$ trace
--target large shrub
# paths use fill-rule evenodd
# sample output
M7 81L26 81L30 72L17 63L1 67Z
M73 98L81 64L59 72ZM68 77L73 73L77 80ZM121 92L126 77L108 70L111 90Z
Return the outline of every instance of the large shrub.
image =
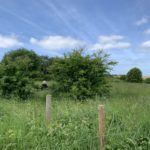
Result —
M26 48L22 48L20 49L14 50L9 52L5 54L2 60L2 64L5 64L3 65L10 67L8 66L12 67L9 65L13 64L13 66L17 69L15 70L11 70L10 74L11 73L12 74L15 72L12 72L18 70L22 72L24 76L28 76L30 78L36 78L38 76L39 72L40 62L40 58L34 51L25 49Z
M109 88L108 83L106 79L107 75L109 74L110 66L116 64L113 62L108 60L108 55L105 54L101 51L92 55L89 55L85 54L83 50L74 50L74 51L66 55L63 56L65 57L58 58L53 61L53 63L50 68L50 72L52 73L52 79L56 82L55 86L53 90L59 92L63 92L68 93L72 96L77 99L81 99L90 98L96 95L105 95L109 92Z
M19 98L22 99L27 99L33 94L32 89L32 83L30 79L26 77L25 79L25 77L17 76L4 76L1 80L1 85L2 95L6 97L14 96Z
M136 68L131 68L133 69L129 70L126 77L127 81L132 82L138 83L142 82L142 73L140 69L135 67Z
M31 81L38 76L38 69L40 61L39 57L35 52L27 50L28 49L19 49L17 50L8 52L4 57L0 65L0 68L4 68L1 71L0 75L1 77L0 87L1 89L2 95L6 96L10 96L14 95L22 99L27 99L32 93L32 85L33 85Z
M146 78L144 81L144 83L150 84L150 78Z

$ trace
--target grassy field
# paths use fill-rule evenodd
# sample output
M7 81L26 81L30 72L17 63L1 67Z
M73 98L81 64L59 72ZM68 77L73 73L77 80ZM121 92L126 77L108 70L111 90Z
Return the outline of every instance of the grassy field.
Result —
M92 100L88 100L85 102L73 101L66 98L60 97L54 98L52 104L52 118L51 123L47 128L45 125L45 96L48 92L38 92L34 99L24 102L19 102L16 100L10 100L0 99L0 150L99 150L98 119L98 104L105 104L106 118L106 130L107 150L150 150L150 85L146 84L135 84L120 82L113 82L110 97L106 98L106 97L101 98L97 97Z

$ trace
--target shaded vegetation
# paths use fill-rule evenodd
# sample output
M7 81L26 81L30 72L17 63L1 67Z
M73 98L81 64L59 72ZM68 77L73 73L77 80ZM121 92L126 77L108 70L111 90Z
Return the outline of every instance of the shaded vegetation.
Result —
M144 78L144 83L150 84L150 78L146 78L145 80Z

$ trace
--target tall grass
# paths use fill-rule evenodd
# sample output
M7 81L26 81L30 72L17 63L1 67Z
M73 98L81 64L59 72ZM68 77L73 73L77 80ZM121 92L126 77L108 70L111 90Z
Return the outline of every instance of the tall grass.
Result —
M53 99L52 104L52 117L51 124L47 127L45 124L45 95L49 92L38 92L34 99L25 102L21 102L14 100L10 100L0 99L0 150L95 150L99 149L98 120L98 104L105 104L106 118L106 131L107 149L114 150L118 149L135 150L146 150L150 149L150 85L146 84L133 84L121 82L117 82L112 84L112 91L110 97L106 98L105 97L101 98L97 97L92 100L87 100L86 102L82 102L70 100L66 98L61 97Z

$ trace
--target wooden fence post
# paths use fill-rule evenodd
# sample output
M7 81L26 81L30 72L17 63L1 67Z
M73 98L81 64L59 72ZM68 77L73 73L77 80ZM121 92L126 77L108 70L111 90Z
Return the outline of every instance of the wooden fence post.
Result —
M99 129L100 143L100 150L105 150L105 118L104 105L99 105Z
M51 117L51 95L47 95L46 98L46 124L48 125L50 123Z

